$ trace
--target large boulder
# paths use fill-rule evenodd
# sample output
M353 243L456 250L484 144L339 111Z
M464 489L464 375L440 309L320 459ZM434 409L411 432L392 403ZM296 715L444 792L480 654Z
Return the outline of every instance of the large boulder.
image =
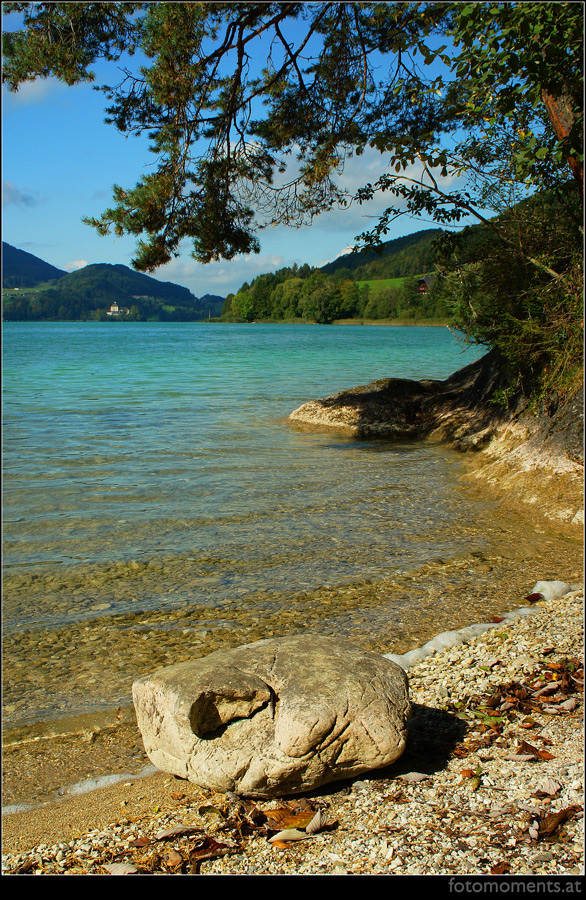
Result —
M218 792L232 791L252 797L269 797L305 791L393 763L404 752L410 707L407 678L402 668L386 658L363 650L348 642L312 635L298 635L266 640L163 668L133 683L133 700L146 751L154 766Z

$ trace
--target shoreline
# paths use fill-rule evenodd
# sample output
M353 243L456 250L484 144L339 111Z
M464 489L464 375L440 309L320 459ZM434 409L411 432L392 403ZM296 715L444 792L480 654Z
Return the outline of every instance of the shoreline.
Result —
M574 528L541 527L508 510L484 520L484 549L429 560L385 575L333 583L310 591L297 588L282 595L263 595L262 606L243 610L240 602L218 608L219 622L231 627L214 628L211 620L201 626L199 606L100 618L52 631L47 668L41 668L42 657L36 651L43 633L36 628L19 636L20 670L5 657L4 679L16 678L24 665L33 677L24 717L15 716L10 709L11 694L7 689L4 696L3 747L75 731L111 727L132 707L130 685L137 678L163 666L265 638L308 631L352 641L363 649L382 654L391 651L399 655L422 645L441 632L462 628L472 621L487 621L522 605L530 587L536 580L562 578L570 584L582 578L582 545ZM88 684L84 694L70 678L80 670L95 678L95 649L101 646L109 649L100 686ZM484 485L463 483L464 495L484 496ZM63 647L75 652L75 668L69 668L71 655L58 646L66 637ZM15 653L11 636L5 635L5 653ZM59 691L64 695L67 687L68 704L58 705ZM5 786L4 806L15 802ZM55 696L55 701L44 707L41 700ZM266 608L266 614L259 624L259 612ZM18 800L28 800L19 788ZM30 714L33 708L40 712L34 719Z
M454 717L455 708L442 713L464 684L468 698L509 676L520 681L540 665L551 664L569 654L583 655L582 614L583 592L580 588L556 599L518 610L457 646L443 648L414 661L408 670L411 698L417 712L409 730L413 740L399 761L387 770L371 771L352 783L338 782L308 796L309 801L334 807L383 795L389 820L405 829L405 821L394 822L403 806L388 802L388 792L422 793L421 806L429 807L430 782L435 796L446 782L451 792L464 784L467 799L477 799L461 772L475 769L468 758L451 753L420 778L421 754L425 752L425 717L449 717L451 728L462 723ZM3 845L5 873L25 864L22 855L33 856L39 871L106 874L102 864L96 863L96 843L106 841L105 831L117 845L117 857L135 864L141 857L140 849L127 846L121 838L129 833L149 836L174 822L201 822L202 804L226 804L226 798L161 772L141 777L136 773L120 773L120 781L87 793L73 794L43 806L3 816ZM550 811L563 800L562 808L577 807L583 784L578 773L583 764L581 697L572 714L544 713L538 723L526 730L518 716L504 728L491 752L475 749L472 756L481 759L484 784L477 800L490 794L492 803L506 806L514 792L507 780L502 785L503 767L511 770L508 777L519 781L524 803ZM395 866L390 867L388 837L384 860L374 859L366 863L361 853L356 854L352 842L360 839L373 810L356 816L356 808L343 827L353 839L334 831L278 854L261 836L253 834L239 853L206 865L206 871L265 875L265 871L247 872L251 857L266 854L267 875L297 871L300 858L312 873L336 871L336 855L350 873L388 872L415 874L407 856L417 860L416 845L400 856L394 850ZM557 737L549 746L556 751L536 764L503 763L501 749L514 750L512 735L535 744L547 725ZM572 812L573 852L542 859L544 873L577 874L583 862L583 845L580 853L580 814ZM571 790L564 782L562 794L547 801L533 801L530 788L549 774L559 784L561 770L571 774ZM546 858L548 851L524 832L522 802L514 846L509 847L506 857L512 860L522 845ZM459 736L458 747L479 734L471 719ZM454 874L475 873L474 865L467 868ZM500 659L499 664L483 665L487 659ZM429 814L420 809L420 825ZM210 822L199 824L210 834Z
M411 744L390 771L373 772L350 784L339 782L304 799L342 818L340 827L277 853L255 829L238 851L204 864L208 874L352 873L357 874L580 874L583 870L583 835L580 829L580 813L583 809L583 757L582 708L580 698L566 716L538 705L536 716L505 715L496 730L479 721L471 716L480 695L486 705L501 683L527 683L530 692L539 677L557 678L554 667L563 665L564 653L583 661L583 590L572 590L563 597L527 608L528 614L498 616L482 633L418 659L407 669L416 714L410 727ZM139 872L179 872L152 850L160 828L181 824L218 838L224 825L210 827L203 809L219 808L225 821L234 802L163 773L143 776L146 757L129 709L110 713L114 720L62 735L36 734L33 739L4 747L15 780L25 773L33 789L37 774L51 772L56 786L48 803L3 816L4 872L106 874L105 864L122 860ZM497 572L493 590L511 596L502 572L513 574L518 598L531 593L530 566L514 556ZM565 578L574 589L579 576L558 569L575 565L576 549L563 558L551 559L540 546L538 581ZM552 813L559 816L564 837L560 846L541 842L540 829ZM478 478L476 489L488 494L494 485L486 473L491 458L482 453L472 467ZM553 506L544 519L575 534L580 520L566 521ZM188 837L178 838L174 850L183 871L191 852ZM469 603L457 622L442 623L455 631L464 628L473 614ZM507 600L487 596L484 606L488 615L500 612ZM89 793L58 794L59 788L85 783L95 788ZM537 755L521 760L515 748L537 741ZM530 473L537 495L544 485L543 466ZM116 784L96 788L95 776L117 774ZM58 780L66 770L75 772L75 779ZM507 443L501 463L506 466L511 447ZM498 840L488 826L498 819ZM473 787L469 780L475 771L481 783ZM126 766L130 744L135 765ZM470 720L464 728L461 714L470 711ZM91 771L101 752L99 767L107 771ZM462 697L460 708L453 705L454 697ZM373 821L380 824L371 838Z
M3 749L39 744L44 741L64 741L79 738L92 744L104 732L115 730L119 731L126 727L133 732L138 728L133 706L112 709L74 715L23 725L7 726L3 739ZM442 650L457 646L498 627L500 622L515 623L535 613L539 607L532 605L522 605L498 616L499 622L471 623L455 630L439 632L423 644L402 654L387 652L381 655L399 664L407 672L420 661ZM90 793L117 781L133 778L148 777L150 773L140 770L123 773L105 772L73 783L59 785L52 798L37 802L20 801L2 807L2 816L9 816L21 813L30 813L48 806L61 804L68 796ZM145 757L144 769L154 768ZM574 589L579 589L579 585L570 585Z

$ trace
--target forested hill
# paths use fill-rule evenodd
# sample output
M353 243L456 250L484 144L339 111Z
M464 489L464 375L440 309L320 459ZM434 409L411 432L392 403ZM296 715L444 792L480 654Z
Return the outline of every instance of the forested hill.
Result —
M420 274L429 270L433 262L433 242L442 233L442 229L427 229L382 243L379 248L344 254L333 261L321 267L321 271L327 274L333 274L341 269L347 270L353 274L354 280L368 280L378 278L392 278Z
M33 287L38 284L56 280L66 275L67 273L27 252L16 248L3 241L2 246L2 288Z
M378 249L346 254L320 268L313 268L308 265L287 267L272 273L263 274L241 287L238 292L227 297L222 313L224 320L255 321L265 320L290 321L301 320L326 323L341 319L427 321L445 321L448 313L439 292L439 282L434 277L435 240L443 234L442 229L429 229L383 243Z
M75 293L81 296L101 300L105 303L116 301L121 305L129 305L136 299L145 298L158 299L181 306L193 306L196 298L187 288L168 282L163 282L119 264L114 265L102 263L89 265L67 275L56 283L55 288L63 293Z
M29 254L22 254L30 258L31 272L38 273L37 279L28 274L23 260L20 284L6 284L3 299L4 320L41 319L111 319L111 306L116 303L121 311L112 318L142 320L150 318L162 320L192 321L219 314L224 298L212 294L198 300L187 288L170 282L164 282L135 271L123 265L93 264L68 274L64 273ZM53 271L58 277L48 278ZM3 245L4 253L10 245ZM41 279L42 272L47 276Z

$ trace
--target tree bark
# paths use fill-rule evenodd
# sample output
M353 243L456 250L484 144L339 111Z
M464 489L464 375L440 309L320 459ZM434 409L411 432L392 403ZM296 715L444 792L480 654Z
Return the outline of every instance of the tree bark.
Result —
M557 138L561 141L568 137L575 122L575 116L568 96L555 97L545 89L542 89L542 98L549 118ZM584 191L583 178L583 165L577 158L567 154L566 158L578 187L582 198Z

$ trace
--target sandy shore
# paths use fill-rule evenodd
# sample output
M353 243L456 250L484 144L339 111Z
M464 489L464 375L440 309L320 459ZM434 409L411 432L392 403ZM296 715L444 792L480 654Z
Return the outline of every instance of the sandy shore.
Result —
M267 840L267 819L262 827L247 807L233 808L238 799L219 796L161 772L137 778L145 763L144 753L136 752L134 771L115 784L86 793L53 798L42 806L3 816L4 872L33 871L49 874L107 874L105 866L124 862L138 872L188 872L244 874L331 873L378 874L485 873L577 876L583 869L583 718L579 662L583 660L583 591L574 591L565 597L532 607L530 615L502 623L459 646L427 657L408 670L414 712L407 751L395 766L348 784L342 783L295 801L325 811L332 826L314 837L277 850ZM25 750L34 758L68 759L81 777L85 776L82 754L89 747L114 760L119 749L137 738L131 718L58 738L39 735ZM509 704L495 728L487 726L472 712L497 691ZM532 697L538 685L563 680L565 694L541 693L525 707L510 685L525 685ZM156 835L179 824L191 832L165 841L165 853ZM207 854L197 848L212 840L231 849ZM257 805L266 812L277 802Z

